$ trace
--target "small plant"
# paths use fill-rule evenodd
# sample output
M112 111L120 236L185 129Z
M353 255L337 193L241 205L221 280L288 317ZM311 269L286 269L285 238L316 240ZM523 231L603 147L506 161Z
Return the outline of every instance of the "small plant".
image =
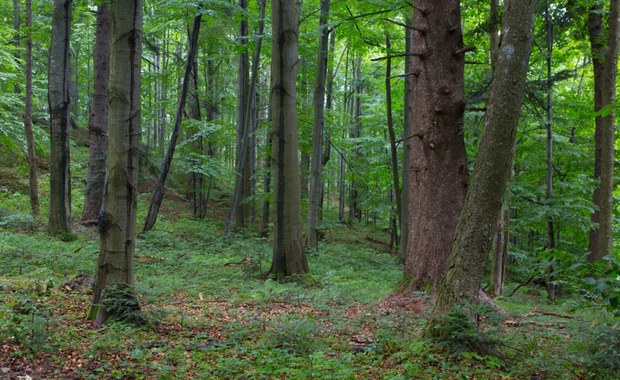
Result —
M102 303L103 312L97 318L96 323L99 325L108 320L113 321L117 321L127 323L138 326L145 325L147 320L140 308L139 302L132 287L126 285L114 284L105 289L103 296Z
M431 338L436 342L438 346L448 351L453 354L458 355L467 352L475 352L482 355L499 355L498 347L501 342L496 338L487 335L482 331L477 323L484 314L480 307L469 305L455 306L449 314L435 318L429 322L426 328L426 336Z

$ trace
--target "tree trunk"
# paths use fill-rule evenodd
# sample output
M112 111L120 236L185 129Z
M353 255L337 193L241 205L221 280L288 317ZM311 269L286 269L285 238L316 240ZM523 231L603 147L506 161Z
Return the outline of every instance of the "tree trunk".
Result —
M202 16L202 12L199 12L194 18L191 36L191 41L188 48L188 53L178 108L166 155L161 167L158 181L156 185L142 232L144 233L150 231L156 222L158 211L164 198L164 186L173 158L180 130L187 97L192 69L198 48L198 38Z
M69 87L70 63L69 58L70 45L72 0L54 0L52 24L52 38L50 50L48 96L50 115L50 197L48 230L52 234L62 234L70 231L71 192L69 167L70 161L69 134L70 129L69 112Z
M110 5L112 45L111 44L109 94L109 141L103 211L99 217L98 228L100 236L100 245L92 303L89 315L91 319L96 317L98 326L109 318L117 318L100 305L105 291L114 285L121 287L132 287L134 283L134 259L136 232L136 218L138 191L139 157L139 148L141 140L140 111L142 22L142 0L111 0Z
M313 101L314 115L313 143L312 147L310 193L309 198L307 230L307 244L312 249L318 249L318 230L319 210L323 185L323 143L325 100L329 34L328 24L330 7L330 0L321 0L320 4L319 37L319 46L317 68L317 75Z
M599 260L611 253L612 241L613 207L613 181L614 147L615 135L614 128L615 112L611 112L605 116L596 116L595 141L595 162L594 177L599 183L594 191L593 202L599 209L592 214L592 222L598 226L590 231L589 245L589 261ZM603 107L614 104L616 96L616 82L620 33L620 0L610 0L610 14L609 12L607 42L605 42L602 14L602 6L599 2L590 9L589 16L589 31L594 70L595 111L600 112Z
M242 204L244 196L250 196L248 189L252 189L250 179L252 172L250 162L251 162L250 135L251 116L255 98L252 95L244 105L246 107L245 111L240 114L238 113L237 117L243 117L242 124L238 132L242 134L238 137L240 143L237 144L237 151L236 164L237 172L231 205L225 227L225 238L229 238L233 219L236 215L237 228L243 227L245 216L239 217L239 213L250 215L249 210L245 209ZM256 47L252 59L252 76L249 88L249 93L254 95L259 74L260 56L264 26L264 19L266 4L266 0L262 0L260 11ZM249 174L245 175L247 169Z
M392 112L391 69L391 43L389 34L386 34L386 56L387 54L385 82L386 100L387 126L390 143L390 150L392 174L393 198L391 195L390 198L395 199L396 207L396 217L399 228L401 225L401 217L402 207L400 191L399 174L399 168L397 155L396 138L394 130L394 125ZM393 234L394 242L397 246L399 241L396 223L393 223Z
M354 76L353 83L354 88L352 98L353 101L351 109L354 121L354 125L350 132L349 137L355 141L354 155L356 157L360 157L359 141L356 141L361 135L361 119L362 115L361 106L362 101L361 96L362 92L361 63L361 55L357 51L353 67ZM355 173L353 173L350 185L349 206L349 222L352 223L356 220L361 222L362 214L359 206L358 191L358 182L356 179Z
M272 264L270 272L280 279L295 274L302 274L309 271L301 234L301 216L299 179L300 175L298 159L297 120L296 99L296 83L298 60L298 6L295 0L273 0L272 5L272 44L271 93L272 125L273 142L272 147L275 209L273 255Z
M26 70L24 123L25 135L27 143L27 158L29 170L29 193L31 212L35 216L39 214L39 204L36 155L32 125L33 91L33 85L32 54L33 44L31 28L32 28L32 0L26 0L26 26L27 32L26 45Z
M502 40L488 104L484 131L479 146L475 168L459 222L445 273L441 281L434 316L446 314L457 304L463 302L477 302L481 282L485 272L487 254L496 229L496 222L502 206L502 199L510 174L516 141L516 128L518 123L525 84L530 52L536 4L535 0L506 1L503 22Z
M110 11L108 2L98 6L96 21L97 25L95 38L94 57L94 75L92 109L89 125L90 144L89 151L88 176L88 184L86 189L83 212L81 222L86 225L95 224L102 206L106 158L108 142L108 92L110 43Z
M233 198L238 197L238 202L233 202L236 209L234 212L235 222L235 227L239 229L245 227L246 212L246 208L243 202L245 198L250 195L244 192L248 190L247 183L249 181L248 154L248 144L244 144L245 138L248 134L245 118L250 95L248 90L249 72L249 56L246 50L248 39L248 21L246 15L240 20L238 43L240 48L240 52L237 58L237 97L236 101L237 111L237 115L236 126L237 130L236 153L236 164L237 176L239 176L242 182L240 187L235 186L234 192L240 192L238 195L233 193ZM239 7L243 10L247 10L248 4L248 0L238 0Z
M406 17L405 34L405 43L406 55L405 59L404 98L404 109L403 122L404 126L403 137L402 187L401 190L401 223L400 227L401 233L399 251L399 262L404 263L406 259L409 233L409 196L410 188L409 184L410 180L411 157L411 140L413 117L413 73L413 46L412 42L413 34L412 14L411 13Z
M414 118L412 126L409 207L409 233L408 252L405 265L405 283L416 289L436 288L444 271L467 188L468 172L463 132L464 98L464 52L461 28L460 5L459 0L420 0L415 2L413 49L415 53L413 72L413 92L416 96L413 108Z

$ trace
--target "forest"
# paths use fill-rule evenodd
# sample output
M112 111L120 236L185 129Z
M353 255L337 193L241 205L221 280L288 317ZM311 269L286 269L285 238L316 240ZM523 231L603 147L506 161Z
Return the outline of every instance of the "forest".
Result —
M620 46L620 0L186 0L0 0L0 279L0 379L620 379L620 241L620 185L616 130L618 57Z

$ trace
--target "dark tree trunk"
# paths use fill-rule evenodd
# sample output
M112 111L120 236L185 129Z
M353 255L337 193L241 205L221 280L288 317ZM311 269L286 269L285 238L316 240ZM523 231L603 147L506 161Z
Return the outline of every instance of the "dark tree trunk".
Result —
M410 188L409 184L410 180L411 156L411 140L413 117L413 51L412 40L413 36L412 13L406 18L405 33L405 47L406 51L405 64L405 70L404 107L403 124L404 122L403 141L402 185L401 192L401 223L400 227L401 233L399 251L399 262L404 263L406 259L409 233L409 196Z
M392 177L393 194L390 198L395 199L396 207L396 217L393 224L393 236L394 242L397 246L399 239L396 224L395 222L398 221L398 226L401 226L402 205L401 201L399 177L399 168L397 155L396 138L394 130L394 125L392 111L392 102L391 79L392 75L391 68L391 43L389 34L386 34L386 56L387 54L385 82L386 100L387 126L389 136Z
M246 221L246 214L247 208L244 204L244 199L251 195L246 193L248 190L248 184L250 175L248 162L249 156L248 152L249 146L245 141L248 135L247 127L249 127L245 122L247 106L249 102L250 95L248 90L249 74L249 56L246 50L248 42L248 18L244 16L240 22L238 43L241 50L237 59L237 97L236 101L237 109L237 118L236 122L237 130L236 153L236 162L235 167L237 171L237 175L241 180L241 187L235 186L233 198L238 198L238 202L233 202L236 209L234 211L235 227L239 229L245 227ZM238 0L238 4L241 9L246 10L248 6L248 0Z
M408 252L405 265L406 283L417 289L423 289L429 286L435 289L444 271L467 188L468 172L463 132L464 98L464 52L461 28L460 5L459 0L420 0L415 2L413 48L415 53L413 71L413 92L416 96L413 108L414 118L412 126L409 207L409 231Z
M304 249L301 231L301 213L299 180L300 176L298 157L296 94L296 83L298 60L298 6L295 0L273 0L272 5L272 45L271 90L272 134L273 142L272 147L275 209L273 253L271 272L278 279L295 274L302 274L308 272L308 264Z
M29 193L31 212L34 216L39 214L39 203L36 156L32 124L33 92L33 85L32 54L33 44L31 28L32 28L32 0L26 0L26 27L27 31L26 46L26 67L25 100L24 123L25 135L27 143L27 158L29 170Z
M110 43L110 11L108 2L97 6L95 45L93 54L94 58L94 75L92 109L89 125L89 135L90 141L88 171L88 182L85 195L84 206L81 222L86 225L96 224L98 216L102 206L108 137L108 92Z
M323 145L325 100L329 34L328 25L330 6L330 0L321 0L321 8L319 24L319 46L316 83L313 100L314 118L313 140L311 161L312 165L311 170L311 177L309 203L308 210L307 233L306 237L308 246L313 249L318 249L318 232L319 210L323 185Z
M156 221L159 209L163 200L164 194L164 186L171 165L180 131L186 101L189 88L190 76L192 72L192 68L198 48L198 38L202 15L200 11L194 18L194 20L189 47L179 104L177 110L174 127L172 131L166 156L160 169L160 174L156 185L142 232L147 232L152 229Z
M69 55L70 47L72 0L54 0L52 27L52 40L50 50L48 93L50 116L50 141L51 145L50 162L50 191L49 220L48 229L51 234L60 234L69 232L70 228L71 197L69 133L70 129L69 110L70 103L69 92L70 59Z
M474 303L478 302L480 286L486 267L486 259L493 236L497 229L496 224L502 205L502 200L510 174L516 141L516 131L524 92L530 52L536 4L536 0L510 0L505 3L505 11L503 21L502 36L497 65L487 109L484 131L479 145L475 168L459 222L445 273L442 278L433 316L448 314L456 304L467 302Z
M589 244L589 261L599 260L611 253L612 241L613 209L613 175L615 134L614 127L615 113L613 111L605 116L600 115L596 117L595 138L595 160L594 177L599 183L593 192L593 203L598 207L592 216L592 222L597 225L590 233ZM599 112L602 108L615 102L616 94L616 84L620 31L620 0L610 0L610 10L608 22L608 33L606 38L603 24L602 11L602 5L599 1L590 9L588 22L591 48L594 70L594 94L595 111Z

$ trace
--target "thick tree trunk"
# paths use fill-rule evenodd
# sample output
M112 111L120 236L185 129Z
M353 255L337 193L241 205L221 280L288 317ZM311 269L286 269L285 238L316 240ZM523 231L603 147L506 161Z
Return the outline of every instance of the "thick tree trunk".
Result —
M50 197L48 230L52 234L59 234L69 232L70 228L71 197L70 174L70 159L69 136L70 127L69 112L69 86L70 64L69 60L72 8L72 0L54 0L52 23L52 38L50 50L48 93L50 116Z
M190 44L188 48L188 53L178 108L166 155L161 167L157 184L151 200L148 212L142 232L147 232L152 229L156 221L159 209L164 197L164 187L166 179L170 169L180 131L186 101L189 90L189 86L192 69L198 48L198 38L202 16L202 12L199 12L194 18Z
M310 188L307 227L307 243L310 248L314 249L318 249L318 230L319 210L323 185L323 143L325 100L329 34L328 25L330 6L330 0L321 0L320 6L319 35L319 47L317 67L317 75L313 101L314 115L313 143L312 147Z
M298 6L295 0L273 0L272 5L272 45L271 94L272 126L273 142L272 147L275 209L273 255L272 266L270 272L278 278L308 272L308 267L301 232L301 216L299 179L300 175L298 155L296 96L296 83L298 60Z
M505 3L502 38L495 75L488 104L484 131L479 146L475 169L460 218L446 271L440 283L438 296L434 312L435 316L449 313L454 306L461 302L477 302L480 286L486 267L486 259L493 236L497 229L496 222L502 206L502 200L510 174L516 140L516 129L519 119L529 59L536 6L536 0L510 0Z
M33 92L33 85L32 54L33 44L31 28L32 28L32 0L26 0L26 27L27 31L26 46L26 70L24 123L25 135L27 143L27 158L29 170L29 194L31 211L32 215L39 215L39 203L36 156L32 124Z
M96 29L94 53L94 79L93 90L92 111L89 124L90 145L89 150L88 177L88 184L86 189L83 212L81 222L88 225L95 224L102 206L106 159L108 140L108 91L110 47L110 11L108 2L98 6L96 21L97 25Z
M112 40L110 62L109 99L109 140L103 211L99 217L98 227L100 236L100 244L90 318L97 318L97 325L112 317L118 317L109 314L101 304L103 294L110 286L131 287L134 283L134 259L136 232L136 218L138 191L139 149L141 138L140 115L142 20L142 0L112 0L110 3Z
M412 126L409 207L409 231L408 252L405 265L405 283L417 289L431 288L435 289L444 271L467 188L468 172L463 132L464 98L464 53L461 27L460 4L458 0L419 0L415 2L413 49L415 53L413 71L413 92L416 97L413 107L414 118Z
M599 208L592 216L592 222L598 225L590 232L588 260L593 261L599 260L611 253L612 241L613 207L613 182L614 148L615 134L614 128L615 112L610 112L607 116L596 116L595 143L595 163L594 176L599 182L593 193L593 203ZM610 0L610 8L607 41L605 39L602 15L602 5L598 3L592 7L589 13L589 31L594 70L595 109L597 113L604 107L614 103L616 96L616 85L620 32L620 0Z

